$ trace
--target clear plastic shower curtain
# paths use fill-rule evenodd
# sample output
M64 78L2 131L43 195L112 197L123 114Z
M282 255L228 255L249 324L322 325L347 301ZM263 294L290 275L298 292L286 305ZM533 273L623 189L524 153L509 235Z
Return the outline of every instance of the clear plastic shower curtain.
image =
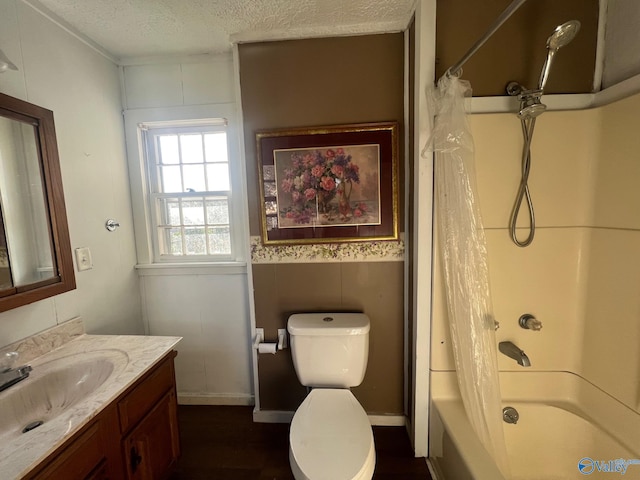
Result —
M497 363L495 327L489 285L486 242L476 194L473 141L465 111L465 97L471 94L470 84L453 76L445 76L439 81L436 89L430 92L429 106L435 117L429 148L435 153L436 222L441 262L444 272L451 337L458 380L464 406L473 428L506 477L510 478L502 422L502 415Z

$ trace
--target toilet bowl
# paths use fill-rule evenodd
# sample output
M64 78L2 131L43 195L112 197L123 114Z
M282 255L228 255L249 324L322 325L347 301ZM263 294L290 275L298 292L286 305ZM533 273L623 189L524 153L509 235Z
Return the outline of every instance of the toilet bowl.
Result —
M368 356L369 318L363 314L339 313L323 314L297 314L290 317L288 323L294 367L302 384L313 388L296 411L291 424L289 456L291 468L296 480L370 480L373 476L376 455L372 430L367 414L349 389L362 383L365 374Z
M296 480L358 480L371 479L375 468L375 450L371 426L366 413L351 392L346 389L313 389L295 413L290 430L290 447L289 452L290 464Z

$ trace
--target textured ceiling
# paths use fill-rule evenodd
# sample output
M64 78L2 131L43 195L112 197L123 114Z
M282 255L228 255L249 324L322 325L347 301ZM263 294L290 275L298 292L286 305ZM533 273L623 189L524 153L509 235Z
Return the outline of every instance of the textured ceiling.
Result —
M43 6L79 33L87 37L117 58L159 55L180 55L224 52L230 50L230 41L253 41L288 38L371 33L406 29L413 10L414 0L80 0L25 0L35 6Z

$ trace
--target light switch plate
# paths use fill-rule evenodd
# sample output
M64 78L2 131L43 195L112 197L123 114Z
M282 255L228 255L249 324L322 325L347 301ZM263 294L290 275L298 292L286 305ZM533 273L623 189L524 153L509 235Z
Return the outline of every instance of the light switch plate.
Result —
M82 247L80 248L76 248L75 251L77 269L79 272L91 269L93 268L91 254L89 247Z

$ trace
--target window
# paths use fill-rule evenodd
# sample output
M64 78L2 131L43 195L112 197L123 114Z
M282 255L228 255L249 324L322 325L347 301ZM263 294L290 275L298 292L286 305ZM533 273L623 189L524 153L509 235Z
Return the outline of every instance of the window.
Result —
M149 189L148 196L154 259L158 262L228 260L233 258L232 195L227 125L225 119L216 119L190 125L183 122L177 125L163 124L140 124L146 151L146 167Z

